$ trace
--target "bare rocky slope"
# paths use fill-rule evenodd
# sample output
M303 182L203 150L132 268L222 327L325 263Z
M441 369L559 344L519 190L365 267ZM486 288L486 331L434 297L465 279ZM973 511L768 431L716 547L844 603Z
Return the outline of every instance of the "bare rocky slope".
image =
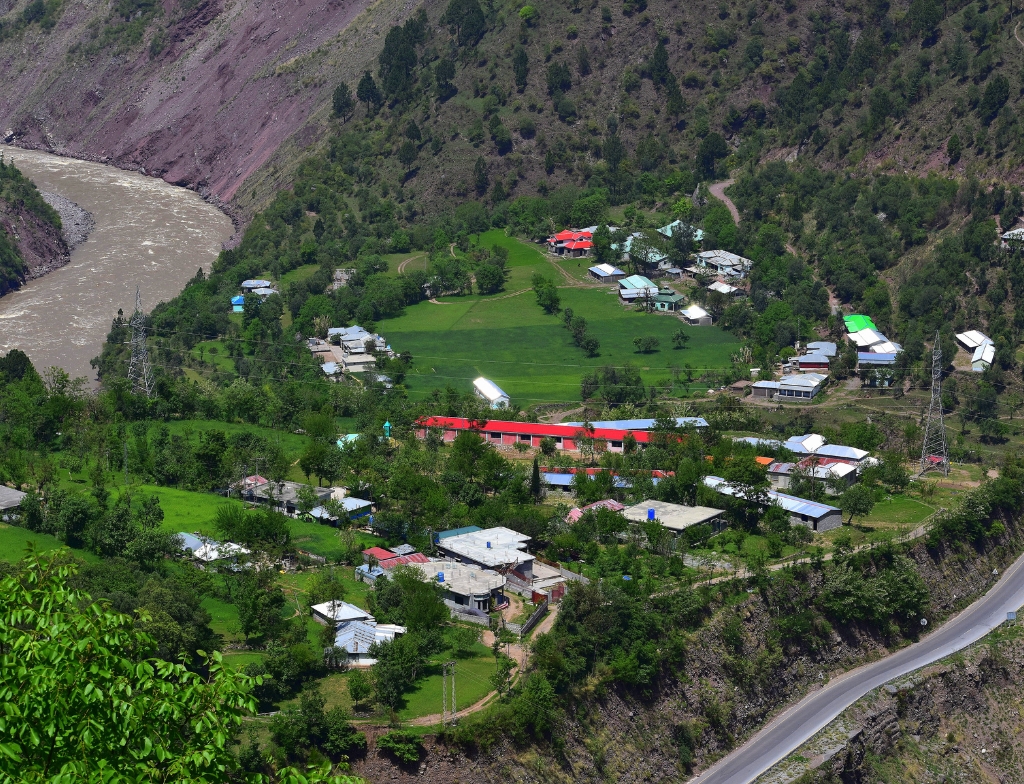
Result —
M145 171L196 190L222 203L230 202L244 181L258 170L278 147L330 101L331 92L340 79L354 80L379 49L378 38L415 8L412 0L340 0L284 2L225 0L169 0L148 12L143 5L133 14L146 25L125 25L113 3L67 2L50 31L35 23L0 38L0 135L11 143ZM27 3L17 2L0 19L22 19ZM300 148L316 139L299 135Z
M13 242L24 264L23 280L31 280L67 264L70 258L70 250L60 230L22 204L11 203L0 198L0 231L4 232Z

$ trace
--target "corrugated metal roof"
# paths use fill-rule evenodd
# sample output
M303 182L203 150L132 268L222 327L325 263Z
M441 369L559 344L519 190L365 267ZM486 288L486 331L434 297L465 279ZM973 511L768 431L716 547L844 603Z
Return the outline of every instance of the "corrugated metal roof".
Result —
M361 554L375 558L379 561L387 560L394 557L394 553L386 549L377 546L364 549Z
M413 554L403 555L388 559L379 561L378 566L383 569L387 570L400 565L407 565L417 563L425 563L430 560L423 554L414 552Z
M867 352L858 352L858 364L885 366L895 364L897 355L893 353L888 354Z
M708 312L702 308L696 305L691 305L681 311L681 315L688 319L702 319L709 316Z
M869 316L858 314L844 315L844 323L849 333L854 333L866 329L876 330L877 328Z
M483 377L479 377L473 381L474 389L489 402L494 403L501 401L508 401L509 397L505 392L492 381Z
M457 417L424 417L416 422L421 427L435 427L454 430L476 430L482 434L493 433L516 435L532 435L558 437L574 439L580 435L582 425L572 426L561 424L530 423L513 421L489 420L485 422L475 421ZM597 427L585 434L598 439L611 440L622 440L630 431L639 443L648 443L648 433L644 431L632 431L610 428Z
M644 276L638 275L634 275L625 278L619 281L620 288L629 289L653 289L657 293L658 286Z
M403 544L401 545L389 548L392 552L399 556L414 554L416 551L415 547L409 544Z
M834 357L837 353L837 343L826 341L816 341L805 344L809 353L822 354L828 357Z
M967 349L972 351L986 341L992 342L989 337L977 330L971 330L961 333L959 333L955 336L957 341Z
M630 430L652 430L655 426L657 419L638 419L616 420L596 421L589 424L595 427L600 428ZM676 417L675 422L678 427L709 427L707 421L702 417ZM567 422L561 424L572 427L582 427L584 423L580 422Z
M823 457L829 457L845 459L850 459L859 461L865 458L869 455L868 451L847 446L835 444L826 444L815 450L814 454Z
M770 500L775 502L784 509L792 514L797 514L818 519L832 513L839 512L838 508L770 490L766 493ZM704 480L705 485L723 494L742 498L743 496L739 493L721 477L707 476Z
M567 487L571 486L574 475L572 474L550 473L541 473L541 479L549 485L561 487Z
M783 376L779 383L781 387L808 389L813 389L821 385L828 377L817 373L807 373L805 374Z

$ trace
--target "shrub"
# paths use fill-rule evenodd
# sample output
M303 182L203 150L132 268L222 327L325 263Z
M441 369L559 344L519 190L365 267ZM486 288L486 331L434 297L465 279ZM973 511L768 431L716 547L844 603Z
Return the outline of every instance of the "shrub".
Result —
M378 748L388 752L398 761L405 764L414 764L419 761L422 750L422 744L419 737L410 732L401 730L394 730L380 737L377 742Z

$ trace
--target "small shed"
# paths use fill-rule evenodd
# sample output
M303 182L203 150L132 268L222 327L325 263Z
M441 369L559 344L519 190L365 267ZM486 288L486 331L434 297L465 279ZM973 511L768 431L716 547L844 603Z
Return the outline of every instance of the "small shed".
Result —
M757 398L770 399L779 392L779 382L768 380L760 380L753 383L751 387L751 391L752 397Z
M972 370L977 373L981 373L990 368L994 360L995 354L995 345L990 341L986 341L977 347L974 352L972 358Z
M610 264L605 263L593 266L588 269L588 274L596 279L604 282L611 281L618 281L626 278L626 273L620 269Z
M708 326L712 324L712 319L709 313L699 306L694 304L680 311L680 318L688 324L694 326Z
M750 380L742 379L732 383L728 388L728 391L741 397L747 395L750 391L753 384Z

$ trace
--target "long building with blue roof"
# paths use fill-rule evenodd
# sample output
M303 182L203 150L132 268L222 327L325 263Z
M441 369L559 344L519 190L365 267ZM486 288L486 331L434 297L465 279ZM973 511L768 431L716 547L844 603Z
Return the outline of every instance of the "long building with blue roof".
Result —
M824 532L842 526L842 511L836 507L769 490L766 494L770 502L784 509L789 515L791 524L803 525L816 532ZM707 476L703 479L705 485L721 494L744 499L742 492L728 483L723 477Z

